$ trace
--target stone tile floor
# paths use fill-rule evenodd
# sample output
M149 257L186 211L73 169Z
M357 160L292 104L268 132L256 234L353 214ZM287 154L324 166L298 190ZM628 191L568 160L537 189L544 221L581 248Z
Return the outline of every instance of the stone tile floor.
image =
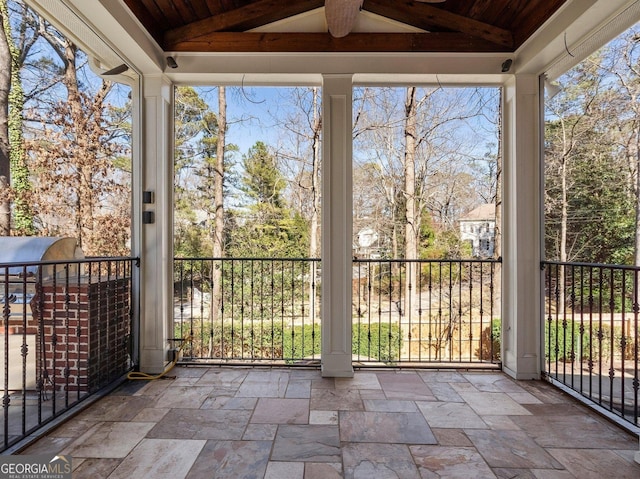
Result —
M177 377L149 382L129 381L26 449L23 454L53 453L73 456L74 478L226 478L311 479L354 478L375 479L398 478L535 478L539 479L640 478L640 465L633 460L640 447L637 439L543 381L515 382L502 373L410 370L358 370L353 378L322 378L319 370L215 367L177 367L171 373Z

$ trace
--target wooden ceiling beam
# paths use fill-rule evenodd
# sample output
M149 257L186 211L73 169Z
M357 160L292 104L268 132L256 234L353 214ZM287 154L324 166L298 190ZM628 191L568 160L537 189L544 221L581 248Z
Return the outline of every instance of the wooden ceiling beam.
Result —
M512 50L514 46L514 35L509 31L492 25L468 18L428 4L411 1L404 2L384 0L365 0L363 7L367 11L410 25L426 30L438 29L442 28L455 31L483 39L491 43L503 46Z
M408 52L511 52L510 49L475 36L462 33L452 32L418 33L353 33L341 38L335 38L327 33L269 33L247 32L218 32L201 36L197 39L180 41L167 46L167 51L210 52Z
M226 31L243 31L309 11L324 6L324 0L260 0L236 9L187 24L187 25L169 30L164 35L165 51L169 46L201 37L215 32Z

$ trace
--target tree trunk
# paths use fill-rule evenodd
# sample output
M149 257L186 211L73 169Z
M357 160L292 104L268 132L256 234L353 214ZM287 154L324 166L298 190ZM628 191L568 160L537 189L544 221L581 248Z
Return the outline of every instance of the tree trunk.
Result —
M636 226L635 231L635 249L634 262L635 266L640 266L640 126L637 126L634 133L635 139L635 154L633 160L636 173L635 184L635 205L636 209L635 216L635 222ZM640 113L637 113L638 120L640 120Z
M417 123L415 95L416 91L415 87L409 87L406 92L405 107L405 125L404 180L405 210L405 260L414 260L418 258L419 219L417 216L416 197L415 154L417 143ZM405 303L400 312L405 315L409 315L414 304L413 297L417 284L416 264L407 261L405 279Z
M634 262L635 266L640 266L640 151L636 155L635 163L636 161L636 176L635 181L636 185L635 192L635 226L636 224L635 233L635 241ZM640 142L639 140L637 147L640 148ZM640 139L640 132L637 137Z
M503 195L502 176L504 152L503 153L504 144L502 140L503 126L503 109L502 104L503 98L500 98L498 105L497 131L498 143L496 165L495 213L494 240L493 259L502 258L502 223ZM501 309L501 294L502 288L500 287L494 289L492 309L499 317ZM500 285L502 284L502 263L496 263L493 272L493 281ZM493 331L492 327L493 317L489 317L488 331L493 342ZM502 353L499 351L492 351L493 355ZM504 92L501 88L500 95L504 96Z
M312 164L311 189L312 197L312 208L310 222L309 256L311 259L318 258L320 254L319 223L320 211L320 171L321 149L320 141L321 131L321 116L319 110L319 93L317 87L312 88L313 101ZM309 300L312 304L316 304L315 297L315 276L316 266L314 262L310 262L309 269ZM313 325L316 308L309 307L309 318Z
M493 255L494 259L501 257L502 229L502 171L504 154L503 153L502 130L503 130L502 123L502 98L499 103L499 107L497 123L498 127L498 155L496 159L496 177L495 210L494 248ZM500 272L498 264L498 274ZM502 90L500 95L503 95Z
M319 96L318 89L314 87L312 92L313 96L312 157L312 174L311 179L312 201L312 208L310 222L310 258L318 258L320 246L319 241L318 228L319 224L320 204L320 153L321 117L318 110L318 104Z
M224 239L223 235L224 229L224 196L223 192L225 171L224 170L224 157L226 142L226 132L227 128L226 111L226 88L221 85L218 89L218 104L216 158L214 177L214 221L213 258L222 258L223 254ZM218 320L221 300L222 262L219 266L213 265L212 276L211 307L211 313L212 329Z
M74 123L79 124L85 120L78 83L76 61L77 47L68 38L58 36L47 29L45 20L39 18L41 35L49 43L64 65L64 70L62 78L62 82L67 90L67 102L71 119ZM75 230L75 236L78 242L78 246L83 249L87 239L84 230L93 226L91 219L86 217L86 210L91 208L87 203L87 195L91 193L83 190L91 176L91 167L83 168L81 159L77 166L76 179L75 216L74 220Z
M6 0L0 0L0 10L3 16L4 28L12 62L11 75L11 86L9 96L9 116L8 121L10 152L10 172L13 196L13 205L12 218L14 234L19 235L34 235L33 213L30 206L29 194L31 190L29 170L26 164L23 131L23 122L22 118L25 100L22 86L20 73L23 59L35 40L31 38L28 42L23 35L20 47L16 46L11 35L11 29L8 19L8 13ZM26 11L23 11L22 28L27 21Z
M7 36L9 33L5 31L5 26L9 21L5 22L6 10L6 1L2 0L2 8L0 12L2 19L0 27L0 236L9 236L11 231L10 196L9 197L10 181L10 153L9 130L9 98L11 82L12 66L12 59Z
M563 124L563 152L560 165L561 197L560 201L561 205L560 229L559 260L562 263L567 262L568 257L567 252L568 205L568 194L567 175L568 149L566 145L566 137ZM565 271L564 266L560 266L559 270L557 287L558 293L558 297L557 310L559 314L564 315L565 305L565 291L564 287L565 277Z
M76 199L75 234L80 248L84 250L89 243L88 232L93 224L91 216L90 196L90 183L88 181L92 173L90 167L83 165L77 168L76 186L77 184ZM84 118L84 114L81 102L77 78L76 57L77 47L67 39L62 46L58 48L58 52L64 63L65 68L62 81L67 90L67 100L71 117L74 122L81 122Z

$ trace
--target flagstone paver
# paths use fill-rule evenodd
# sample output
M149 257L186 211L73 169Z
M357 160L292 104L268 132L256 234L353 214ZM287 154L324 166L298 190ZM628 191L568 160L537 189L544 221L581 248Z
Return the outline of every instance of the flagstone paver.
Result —
M468 478L599 479L615 471L615 478L640 478L640 465L633 460L640 447L637 437L619 428L543 381L516 382L501 372L410 370L357 370L353 378L323 378L317 369L206 367L177 367L172 372L177 378L146 382L133 380L92 405L24 450L22 454L71 454L75 478L171 477L176 478L293 479Z

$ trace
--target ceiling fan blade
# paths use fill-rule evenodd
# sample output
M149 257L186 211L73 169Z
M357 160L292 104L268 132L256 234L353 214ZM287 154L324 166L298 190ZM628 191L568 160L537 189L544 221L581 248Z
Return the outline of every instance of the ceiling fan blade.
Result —
M339 38L348 35L351 31L354 25L359 12L360 12L364 0L325 0L325 15L329 32L334 37Z

